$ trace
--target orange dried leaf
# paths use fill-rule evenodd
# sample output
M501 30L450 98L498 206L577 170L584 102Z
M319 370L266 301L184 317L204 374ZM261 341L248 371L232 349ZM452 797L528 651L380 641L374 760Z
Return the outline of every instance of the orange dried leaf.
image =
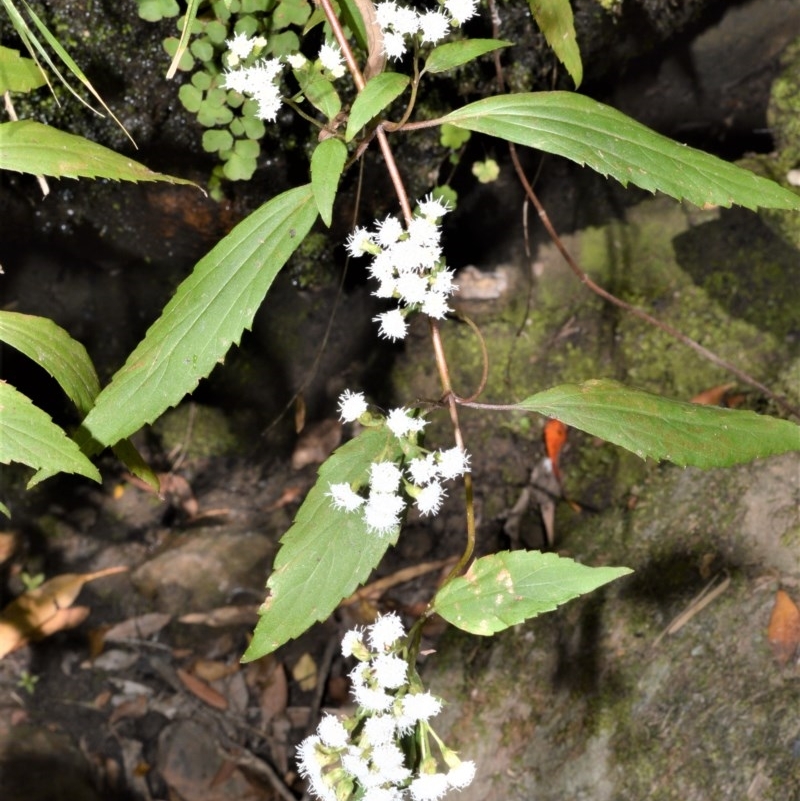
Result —
M800 610L787 593L778 589L767 632L768 640L776 660L783 666L793 658L800 644Z
M177 668L177 673L178 677L185 687L193 694L208 705L221 710L227 710L228 706L228 702L226 698L217 691L201 680L186 671Z
M549 419L544 427L543 434L545 446L546 454L552 465L553 473L561 484L561 476L558 464L559 455L567 439L567 426L561 421L554 419Z
M726 383L706 390L696 395L691 399L691 403L702 405L712 405L710 406L723 405L726 394L737 385L734 383Z
M0 658L31 640L47 636L61 629L76 626L88 615L89 609L85 613L64 614L76 599L84 584L99 578L125 571L127 567L113 567L90 574L65 574L49 580L36 589L25 592L6 607L0 614Z

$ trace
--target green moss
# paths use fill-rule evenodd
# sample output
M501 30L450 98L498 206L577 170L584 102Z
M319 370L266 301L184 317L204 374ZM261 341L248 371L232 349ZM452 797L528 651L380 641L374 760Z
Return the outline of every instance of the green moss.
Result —
M190 402L181 405L165 413L153 426L153 430L161 439L163 448L167 453L179 448L188 458L203 458L236 454L242 450L243 445L234 434L224 413L217 409Z

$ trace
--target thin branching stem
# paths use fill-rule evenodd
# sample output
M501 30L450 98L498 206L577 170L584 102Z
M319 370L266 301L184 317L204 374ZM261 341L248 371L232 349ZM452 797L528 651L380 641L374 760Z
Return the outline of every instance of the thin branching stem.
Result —
M463 437L459 423L457 401L450 382L449 371L437 319L430 318L430 330L435 359L442 384L444 400L447 404L454 431L455 441L460 450L465 451ZM359 92L364 89L366 82L334 10L330 0L317 0L329 23ZM384 129L379 124L376 134L385 163L397 195L406 224L410 224L413 218L410 201ZM449 575L447 581L461 572L471 559L475 544L475 523L473 490L471 474L468 470L464 476L466 510L467 540L466 547L459 561Z

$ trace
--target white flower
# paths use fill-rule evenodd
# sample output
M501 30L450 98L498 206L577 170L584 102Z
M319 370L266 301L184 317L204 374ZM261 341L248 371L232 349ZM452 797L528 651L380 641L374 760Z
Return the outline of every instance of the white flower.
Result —
M367 718L364 724L363 731L363 735L371 747L393 741L396 729L394 718L390 715L374 715Z
M438 452L439 472L443 479L451 479L464 474L469 468L469 455L456 446L448 450Z
M400 657L393 654L380 654L372 661L371 665L375 680L383 689L396 689L402 686L406 683L408 665L406 661Z
M302 53L296 52L298 53L292 53L286 56L286 60L289 64L294 70L299 70L303 68L308 60Z
M378 230L377 237L378 244L385 248L389 247L397 242L403 233L403 227L398 218L392 215L388 215L384 220L377 225Z
M325 495L331 498L334 509L350 512L354 511L360 507L365 503L365 499L352 490L349 484L345 483L329 484L329 492Z
M421 304L424 300L428 292L428 281L426 277L412 272L401 273L395 285L401 301L409 305Z
M436 221L445 215L450 210L447 202L434 198L431 193L418 203L422 215L426 217L432 221Z
M372 239L367 229L363 227L357 227L348 237L346 243L346 249L350 256L354 258L365 254L371 251L375 244Z
M476 771L476 764L472 761L468 760L460 763L457 767L453 768L448 772L447 777L448 784L455 789L462 789L470 785L474 778Z
M393 697L381 689L374 689L365 684L359 684L353 683L352 693L357 704L364 709L371 712L384 712L390 708L393 702Z
M414 801L437 801L447 793L448 785L446 774L422 774L410 784L409 790Z
M244 60L249 56L256 44L256 39L250 39L245 33L238 33L231 39L226 41L226 45L233 57L229 59L229 63L233 66L240 61Z
M353 392L346 390L340 395L338 405L341 422L352 422L360 418L363 413L367 411L368 405L362 392Z
M434 222L424 216L415 216L409 225L408 231L410 240L416 244L423 245L439 245L441 236L439 226Z
M236 69L227 71L224 74L223 87L229 89L236 91L242 94L247 90L248 82L248 69Z
M332 748L343 748L349 744L349 735L341 720L333 715L328 714L323 717L318 726L317 732L323 744Z
M403 35L398 33L384 31L383 40L383 46L385 55L389 58L396 60L402 57L406 51L406 47Z
M409 694L403 697L402 702L402 707L403 717L416 721L427 721L431 718L436 716L441 711L442 705L441 700L428 691L419 693Z
M421 311L425 314L435 319L443 319L451 310L447 303L447 296L441 293L430 291L425 296L421 304Z
M370 531L379 535L387 534L400 524L400 516L405 507L405 502L402 497L390 493L372 492L364 508L364 521Z
M477 0L444 0L444 6L450 14L457 25L461 25L475 15L477 8Z
M445 37L449 33L450 25L450 18L441 11L438 10L434 11L428 11L420 15L419 22L419 27L422 42L435 44Z
M321 47L319 53L319 59L323 67L329 71L335 79L343 76L345 72L345 67L341 51L339 47L326 42Z
M402 408L398 408L391 410L386 420L387 426L397 438L402 438L411 432L418 432L422 430L426 424L425 420L418 418L414 418L409 410Z
M419 14L413 9L402 6L397 6L396 10L391 22L392 27L397 33L405 35L412 35L416 33L419 27Z
M345 754L342 757L341 763L343 768L357 779L362 785L366 785L370 777L370 771L368 762L363 758L362 753L357 748L352 748Z
M442 268L434 274L431 284L431 291L442 294L446 296L452 293L457 288L453 281L454 275L453 271L446 268Z
M380 28L383 30L390 28L393 24L394 19L397 12L397 4L394 2L381 2L375 5L376 20Z
M390 494L395 493L402 478L402 474L399 468L392 462L380 462L370 464L370 489L372 493L386 493Z
M399 339L404 339L407 333L408 328L404 317L399 309L395 309L390 311L382 313L373 318L373 321L380 323L379 336L393 341Z
M298 761L300 775L308 779L310 786L310 792L322 801L337 801L337 796L333 788L326 784L322 771L324 764L317 749L321 739L317 736L311 736L304 739L298 747Z
M372 755L372 765L379 775L382 783L398 784L410 778L412 772L404 764L404 754L395 743L385 743L374 748Z
M435 514L439 512L445 493L444 489L440 483L434 481L423 488L416 499L416 504L418 509L422 515Z
M408 471L413 483L418 486L423 486L438 476L439 472L434 454L428 454L425 458L421 457L411 460L408 465Z
M397 613L392 612L385 615L379 616L373 624L368 627L368 639L371 646L374 651L381 653L391 646L399 639L405 635L405 629L401 619Z
M348 657L356 654L360 659L366 648L363 641L363 631L357 627L346 632L342 640L341 650L344 657Z

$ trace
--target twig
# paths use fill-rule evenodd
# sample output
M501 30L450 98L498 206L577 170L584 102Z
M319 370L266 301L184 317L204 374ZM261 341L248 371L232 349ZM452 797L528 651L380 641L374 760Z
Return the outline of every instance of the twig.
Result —
M653 643L654 649L665 636L675 634L695 616L724 592L731 583L730 576L726 577L719 585L712 590L711 588L719 576L715 576L703 589L700 593L693 598L685 610L671 621L669 625L662 631Z

